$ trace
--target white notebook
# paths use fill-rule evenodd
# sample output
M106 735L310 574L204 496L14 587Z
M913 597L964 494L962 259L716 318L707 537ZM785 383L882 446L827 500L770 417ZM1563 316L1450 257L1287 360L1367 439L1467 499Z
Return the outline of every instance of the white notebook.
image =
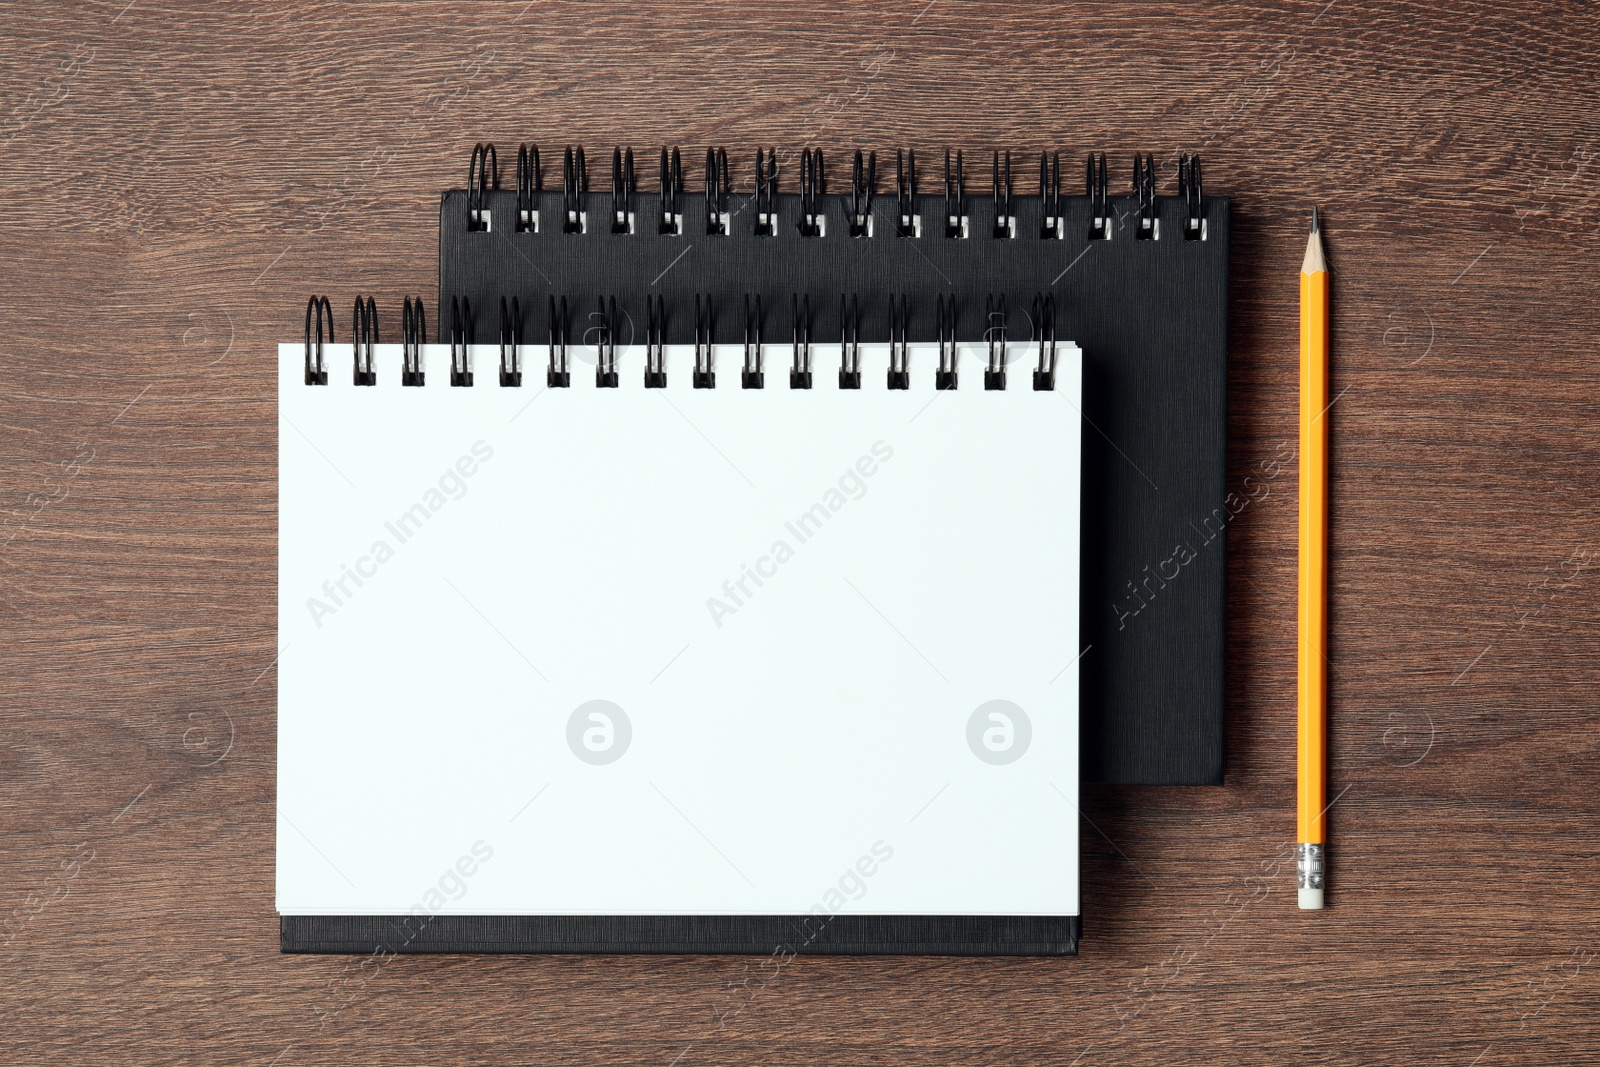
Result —
M525 385L499 385L496 346L474 346L475 386L450 387L449 346L425 345L425 386L400 385L400 345L377 346L378 383L353 385L351 345L326 345L327 386L305 385L305 346L279 346L279 580L277 908L284 917L706 917L697 930L740 929L739 917L851 916L861 936L840 951L872 950L875 917L1001 918L1078 916L1078 653L1081 353L1063 346L1054 390L1034 391L1021 364L1006 391L983 390L980 353L963 349L961 389L935 392L932 373L913 374L909 391L885 389L887 346L863 346L864 387L845 391L829 378L830 346L814 345L817 387L797 391L777 372L762 390L739 388L739 347L723 349L716 389L691 389L689 350L668 348L668 388L644 389L642 350L621 349L619 387L596 388L592 364L574 363L571 388L546 388L543 346L524 345ZM931 367L934 351L912 346L913 366ZM788 346L771 346L771 365L785 366Z

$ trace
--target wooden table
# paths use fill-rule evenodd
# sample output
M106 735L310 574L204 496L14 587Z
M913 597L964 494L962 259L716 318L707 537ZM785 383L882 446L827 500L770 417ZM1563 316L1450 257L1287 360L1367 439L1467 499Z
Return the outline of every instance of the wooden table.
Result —
M0 318L0 507L0 674L5 710L0 738L0 1061L8 1063L468 1064L985 1063L1574 1063L1600 1054L1595 868L1600 538L1596 271L1600 242L1600 21L1592 6L1305 3L1042 6L879 0L864 5L606 4L239 4L11 4L0 27ZM1201 151L1209 190L1234 197L1231 481L1292 450L1296 435L1296 274L1312 204L1323 208L1336 275L1329 911L1299 914L1292 886L1296 483L1292 465L1234 522L1230 547L1230 771L1224 789L1093 789L1084 798L1086 937L1078 960L800 958L776 971L745 958L337 958L280 956L273 902L275 662L275 342L297 336L306 294L373 294L392 319L404 294L434 294L438 191L461 184L476 140L693 147L912 147L1110 152L1120 187L1135 151L1155 152L1168 191L1176 152Z

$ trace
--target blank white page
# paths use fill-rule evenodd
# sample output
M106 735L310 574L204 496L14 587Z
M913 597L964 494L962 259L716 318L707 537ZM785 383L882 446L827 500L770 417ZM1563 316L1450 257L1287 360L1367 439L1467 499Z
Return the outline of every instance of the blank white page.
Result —
M667 389L642 388L643 349L622 349L620 388L596 389L592 363L574 362L570 389L546 389L543 346L524 346L525 386L499 386L496 346L474 346L475 386L450 387L448 346L425 346L426 386L401 387L399 345L378 346L378 385L354 387L350 345L326 347L330 385L306 387L302 344L280 345L277 909L283 914L712 915L806 914L1078 915L1078 634L1081 358L1064 345L1055 391L1032 389L1032 352L1016 351L1005 391L984 391L978 349L964 349L958 390L934 391L932 348L913 346L911 390L886 390L887 348L864 345L864 388L837 388L838 346L813 345L816 388L789 389L789 346L768 346L766 389L740 389L740 346L720 346L715 389L691 389L689 352L669 348Z

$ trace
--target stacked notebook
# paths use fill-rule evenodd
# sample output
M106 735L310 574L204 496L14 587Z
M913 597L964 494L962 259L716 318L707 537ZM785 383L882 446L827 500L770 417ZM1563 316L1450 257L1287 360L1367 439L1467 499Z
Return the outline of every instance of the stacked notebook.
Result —
M1227 202L1202 195L1198 161L1183 160L1179 197L1157 195L1153 163L1139 159L1131 196L1111 196L1104 157L1090 158L1084 196L1065 195L1057 158L1041 159L1037 187L995 154L978 195L955 154L930 169L899 153L891 177L858 153L840 181L818 153L760 154L743 174L713 151L689 188L678 152L662 152L647 183L624 151L592 182L583 152L569 150L548 176L536 150L519 152L515 188L502 188L495 150L479 146L466 188L442 197L439 298L386 311L357 300L350 343L336 343L331 305L312 300L302 341L280 345L279 906L285 951L699 951L1073 954L1080 930L1077 803L1080 782L1220 782L1222 762L1222 638Z

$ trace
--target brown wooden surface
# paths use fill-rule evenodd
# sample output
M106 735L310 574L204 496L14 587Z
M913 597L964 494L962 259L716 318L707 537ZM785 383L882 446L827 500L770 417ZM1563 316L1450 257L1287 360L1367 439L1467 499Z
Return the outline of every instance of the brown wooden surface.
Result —
M1600 220L1600 19L1592 5L1298 3L1047 6L877 1L859 5L629 4L203 4L185 0L5 4L0 19L0 509L0 700L0 1063L470 1064L1573 1063L1600 1058L1600 953L1595 904L1600 505L1596 503ZM1323 207L1336 272L1330 910L1298 914L1285 844L1293 838L1295 476L1288 464L1230 535L1229 784L1221 789L1100 789L1085 795L1085 940L1078 960L798 959L774 973L745 958L398 958L386 963L279 955L273 899L275 674L275 342L297 336L305 295L373 293L391 323L404 293L434 294L438 190L462 184L472 141L695 146L878 147L1109 151L1122 189L1134 150L1155 152L1168 191L1177 151L1203 152L1208 189L1234 197L1231 482L1288 453L1296 437L1296 277L1311 204Z

